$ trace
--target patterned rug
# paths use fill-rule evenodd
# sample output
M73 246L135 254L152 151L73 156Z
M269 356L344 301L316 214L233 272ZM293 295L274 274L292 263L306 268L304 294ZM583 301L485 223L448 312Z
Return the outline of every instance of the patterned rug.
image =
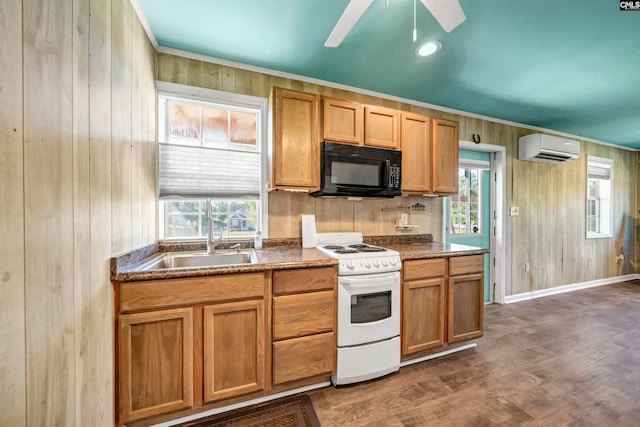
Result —
M181 427L295 427L321 427L308 395L298 395L277 400L263 404L255 405L177 425Z

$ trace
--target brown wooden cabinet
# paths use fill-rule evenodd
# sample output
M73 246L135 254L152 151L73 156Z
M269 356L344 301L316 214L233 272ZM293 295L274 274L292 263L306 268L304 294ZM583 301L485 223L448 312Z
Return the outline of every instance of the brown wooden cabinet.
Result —
M319 188L319 95L312 94L274 87L270 97L271 124L273 129L271 149L271 189L290 189L308 191Z
M204 403L263 390L265 382L265 333L264 300L250 300L205 306L203 315L204 327Z
M336 359L336 291L337 272L333 266L307 269L275 271L272 276L273 296L272 342L273 370L273 384L276 385L321 375L330 375L335 373Z
M118 319L119 329L118 335L119 397L119 420L130 421L193 406L193 308L179 308L179 309L165 310L123 315Z
M116 337L116 364L119 386L117 390L118 414L118 425L140 419L264 390L266 382L266 355L265 351L267 318L264 310L265 273L242 274L116 283L116 320L119 328Z
M437 259L413 260L404 262L403 269L402 308L402 355L405 355L440 346L445 345L445 291L446 287L445 276L445 258Z
M448 300L448 342L453 343L479 337L483 334L484 283L484 255L472 255L474 256L451 257L449 261Z
M402 356L408 356L428 350L479 337L483 335L483 309L484 305L483 286L483 254L457 257L414 260L407 260L403 264L402 307Z
M364 145L369 146L386 149L391 149L395 150L400 149L400 112L395 109L377 106L372 106L366 105L364 112L364 122L365 126L364 139Z
M432 124L432 151L431 155L432 161L432 192L436 194L456 194L458 191L458 154L459 149L458 132L458 123L456 122L434 118Z
M364 105L354 101L327 98L323 98L323 115L322 120L323 134L323 140L389 149L400 149L400 112L395 109L371 105Z
M431 192L431 118L426 116L414 113L403 112L401 116L401 147L403 156L402 159L402 191L406 193L420 195Z
M360 145L363 143L364 131L364 106L354 101L336 99L324 97L322 101L323 105L322 128L323 128L322 139L330 141Z

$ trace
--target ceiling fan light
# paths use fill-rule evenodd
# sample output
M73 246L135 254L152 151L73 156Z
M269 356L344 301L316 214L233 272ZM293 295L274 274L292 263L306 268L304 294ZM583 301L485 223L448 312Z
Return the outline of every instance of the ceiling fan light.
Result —
M434 41L428 41L423 44L416 50L416 54L423 57L432 55L438 52L442 47L442 43L436 40Z

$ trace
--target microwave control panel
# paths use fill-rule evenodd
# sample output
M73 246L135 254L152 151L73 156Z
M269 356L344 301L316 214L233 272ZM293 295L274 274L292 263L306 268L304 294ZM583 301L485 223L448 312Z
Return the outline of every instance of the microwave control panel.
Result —
M389 169L388 180L388 188L400 188L401 184L400 168L399 164L395 162L391 162Z

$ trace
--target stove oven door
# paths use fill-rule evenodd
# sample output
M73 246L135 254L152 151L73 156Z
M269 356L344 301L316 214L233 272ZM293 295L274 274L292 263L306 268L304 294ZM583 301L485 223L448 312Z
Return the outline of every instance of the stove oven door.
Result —
M398 336L400 331L400 272L385 273L353 276L339 276L338 285L338 347L342 347L370 343Z

